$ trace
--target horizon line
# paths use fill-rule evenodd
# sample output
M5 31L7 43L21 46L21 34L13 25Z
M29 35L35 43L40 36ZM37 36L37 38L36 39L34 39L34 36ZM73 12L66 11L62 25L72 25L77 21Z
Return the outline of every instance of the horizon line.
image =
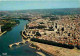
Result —
M76 8L48 8L36 9L26 9L14 10L0 10L0 12L3 11L15 11L26 10L37 10L48 9L79 9L80 7Z

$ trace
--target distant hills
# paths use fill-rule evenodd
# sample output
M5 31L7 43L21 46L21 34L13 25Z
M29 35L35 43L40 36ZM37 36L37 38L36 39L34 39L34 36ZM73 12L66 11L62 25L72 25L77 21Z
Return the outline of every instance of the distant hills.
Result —
M80 8L63 8L61 9L40 9L28 10L20 10L14 11L12 12L23 13L34 13L47 14L51 14L58 15L62 15L75 14L80 14Z
M63 8L61 9L39 9L27 10L22 10L10 11L0 11L0 15L3 14L12 14L10 13L14 14L12 13L19 13L17 14L21 13L26 14L27 13L38 14L36 13L41 14L47 14L60 15L67 15L80 14L80 8Z

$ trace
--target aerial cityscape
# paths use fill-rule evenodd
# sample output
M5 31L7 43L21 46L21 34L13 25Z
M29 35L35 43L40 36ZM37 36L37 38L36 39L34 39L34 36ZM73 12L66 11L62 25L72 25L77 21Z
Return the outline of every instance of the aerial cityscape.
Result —
M10 0L1 0L0 3L1 4L0 7L0 56L80 56L80 4L79 6L80 1L78 0L53 0L55 1L51 0L50 1L48 0L35 0L27 1L29 0L22 1L14 0L16 1Z

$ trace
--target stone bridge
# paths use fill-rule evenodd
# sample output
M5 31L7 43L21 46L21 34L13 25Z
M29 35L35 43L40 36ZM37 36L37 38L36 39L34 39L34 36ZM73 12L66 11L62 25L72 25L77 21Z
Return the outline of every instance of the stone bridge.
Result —
M15 45L17 46L21 44L25 44L25 42L18 42L16 43L10 44L9 47L10 48Z

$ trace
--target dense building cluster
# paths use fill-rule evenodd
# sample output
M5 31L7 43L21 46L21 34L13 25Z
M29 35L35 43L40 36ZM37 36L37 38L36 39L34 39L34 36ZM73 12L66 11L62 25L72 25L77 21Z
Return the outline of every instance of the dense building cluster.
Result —
M38 19L29 23L28 26L27 30L26 28L25 30L26 36L32 37L31 36L35 38L47 40L52 41L54 41L58 43L67 44L77 46L75 45L80 45L80 15L76 15L72 18L71 16L62 16L61 19L57 20L50 21L52 20L48 19Z

